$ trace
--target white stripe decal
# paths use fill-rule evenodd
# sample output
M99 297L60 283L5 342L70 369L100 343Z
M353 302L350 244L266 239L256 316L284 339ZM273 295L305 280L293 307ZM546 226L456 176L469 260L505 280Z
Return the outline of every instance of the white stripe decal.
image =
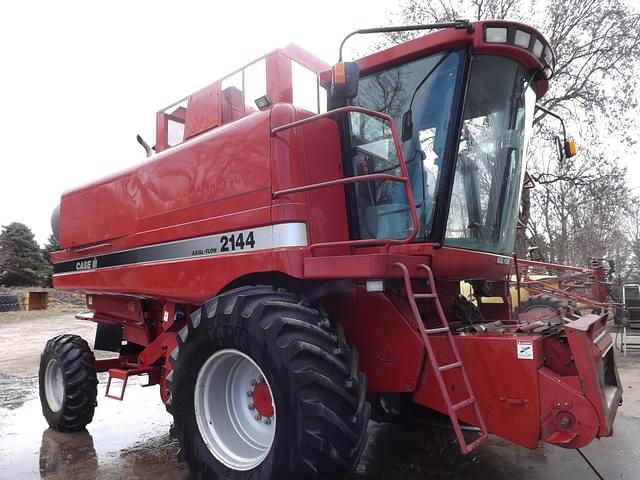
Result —
M72 273L89 271L104 268L143 263L234 254L278 248L299 247L304 247L308 245L306 224L298 222L271 225L216 234L113 252L59 263L54 266L54 273Z

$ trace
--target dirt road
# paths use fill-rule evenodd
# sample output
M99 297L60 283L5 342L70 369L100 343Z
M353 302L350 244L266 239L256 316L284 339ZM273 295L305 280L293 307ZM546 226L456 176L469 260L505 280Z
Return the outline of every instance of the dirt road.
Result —
M37 372L40 352L47 339L59 333L77 333L91 341L95 328L93 324L76 320L69 314L15 312L0 315L0 479L132 479L149 480L188 479L188 469L176 459L177 444L168 434L171 419L159 399L158 387L142 388L134 378L123 402L104 398L105 376L100 377L99 403L94 420L85 433L61 434L48 428L42 416L38 397ZM589 480L597 478L577 452L548 446L527 450L493 437L470 456L461 456L453 436L448 431L374 424L370 426L371 440L353 480L492 479ZM618 412L615 437L594 442L583 451L606 479L640 479L638 472L640 423L640 354L618 359L625 390L625 403Z

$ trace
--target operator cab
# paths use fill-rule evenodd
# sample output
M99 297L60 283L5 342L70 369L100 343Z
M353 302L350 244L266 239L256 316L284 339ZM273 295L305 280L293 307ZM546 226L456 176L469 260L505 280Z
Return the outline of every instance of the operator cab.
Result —
M431 242L446 246L511 256L514 243L518 210L525 172L525 152L531 133L536 100L546 92L555 63L555 57L548 43L540 33L530 27L512 22L493 21L465 24L468 28L449 28L369 56L357 62L360 72L357 94L350 99L330 98L330 107L350 105L385 114L393 119L400 141L401 153L405 161L420 228L412 242ZM406 239L413 228L407 190L404 183L384 179L359 182L348 187L352 239ZM352 175L379 173L401 176L400 162L390 125L375 117L359 112L349 112L343 135L345 170Z

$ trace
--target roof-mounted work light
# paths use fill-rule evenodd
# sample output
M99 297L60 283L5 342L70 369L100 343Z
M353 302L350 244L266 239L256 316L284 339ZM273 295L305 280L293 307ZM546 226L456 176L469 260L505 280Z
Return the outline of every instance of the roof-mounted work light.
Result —
M546 80L550 79L553 75L556 62L555 55L552 48L544 38L532 29L528 30L524 25L506 25L503 23L498 25L485 24L484 31L484 42L494 44L512 45L526 50L533 54L543 65L543 70Z

